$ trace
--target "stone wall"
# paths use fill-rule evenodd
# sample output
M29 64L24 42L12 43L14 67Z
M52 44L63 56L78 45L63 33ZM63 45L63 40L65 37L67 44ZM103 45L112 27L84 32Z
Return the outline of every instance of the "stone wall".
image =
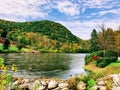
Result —
M13 87L16 86L21 89L24 90L69 90L69 85L66 81L62 80L57 80L51 79L53 80L41 79L37 79L33 78L35 79L30 79L16 78L13 83L12 85Z
M91 90L120 90L120 74L112 74L104 77L105 77L101 78L96 81L97 85L96 86L91 87ZM86 84L82 82L80 82L77 87L78 87L78 90L86 90ZM93 89L92 88L93 88Z
M11 90L12 88L17 86L19 88L23 90L24 90L75 90L71 88L71 89L70 88L69 82L66 80L49 79L45 79L33 78L29 79L19 78L14 78L13 82L11 87L7 87L10 88L7 90ZM107 76L106 76L102 78L99 78L96 82L97 85L92 87L91 86L91 90L120 90L120 74L112 74ZM77 90L87 90L87 84L81 81L76 85Z

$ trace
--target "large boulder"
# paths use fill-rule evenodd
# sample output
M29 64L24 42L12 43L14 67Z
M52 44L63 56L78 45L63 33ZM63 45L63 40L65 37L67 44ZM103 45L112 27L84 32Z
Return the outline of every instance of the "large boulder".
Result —
M80 90L86 90L86 84L83 82L79 82L77 85L77 89Z
M57 87L58 86L58 82L54 81L56 80L51 80L48 85L48 89L53 89Z

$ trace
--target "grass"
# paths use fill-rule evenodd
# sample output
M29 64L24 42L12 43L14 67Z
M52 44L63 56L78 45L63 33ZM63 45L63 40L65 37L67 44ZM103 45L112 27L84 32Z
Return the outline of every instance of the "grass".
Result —
M112 74L116 74L120 73L120 60L119 60L115 62L110 64L104 68L100 68L95 65L95 64L91 62L90 64L84 66L84 69L94 73L97 74L102 77Z
M26 48L22 48L21 51L24 52L31 52L31 49Z
M91 72L86 75L81 76L80 78L83 82L87 83L90 79L96 80L95 81L101 78L104 78L104 81L106 85L107 89L108 90L112 90L112 86L113 82L112 79L109 78L109 79L105 76L107 76L111 74L119 74L120 72L120 60L115 61L117 62L112 63L109 65L103 68L100 68L98 67L92 62L87 65L83 66L85 67L83 68L87 70Z
M3 45L0 45L0 52L5 53L18 52L19 52L18 48L15 46L9 46L9 48L5 50L3 49Z
M117 60L117 61L108 65L109 66L115 66L120 67L120 59Z
M3 45L0 45L0 50L3 50Z
M10 46L9 49L11 51L18 51L18 48L14 46Z

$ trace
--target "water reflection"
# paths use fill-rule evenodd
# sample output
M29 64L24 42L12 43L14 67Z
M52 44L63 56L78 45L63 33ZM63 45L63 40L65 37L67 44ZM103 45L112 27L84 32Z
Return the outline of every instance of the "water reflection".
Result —
M6 62L7 65L9 66L13 64L16 64L18 68L19 72L15 74L20 75L25 75L47 77L58 77L64 79L65 79L71 76L76 75L83 73L85 73L84 69L82 69L82 68L84 64L84 54L70 54L54 53L42 53L38 54L30 53L14 53L10 54L6 54L8 55L2 54L0 56L1 57L5 58Z

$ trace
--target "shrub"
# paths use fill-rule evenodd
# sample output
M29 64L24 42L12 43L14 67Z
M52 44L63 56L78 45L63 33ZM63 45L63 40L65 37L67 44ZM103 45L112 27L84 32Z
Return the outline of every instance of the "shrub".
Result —
M0 58L0 68L4 63L4 59L2 58Z
M96 57L97 56L103 57L104 55L104 51L103 50L95 52L96 53Z
M9 51L18 51L18 48L14 46L10 46L9 49Z
M116 62L118 58L118 53L115 51L111 50L107 50L105 53L104 57L110 57L111 59L110 63L111 62Z
M97 64L95 65L102 68L106 66L112 62L114 62L115 58L116 57L102 57L98 59L95 64Z
M96 81L95 83L94 79L90 79L87 83L87 90L95 90L91 88L93 88L93 86L96 86Z
M12 78L12 74L8 73L8 70L10 70L10 68L4 65L4 59L2 58L0 58L0 71L1 69L0 76L0 90L12 90L7 88L10 87L8 88L12 88L12 82L13 82ZM15 65L12 65L12 71L17 71L17 67L16 69ZM17 88L16 90L18 90Z
M97 66L102 68L113 62L116 62L118 58L118 53L116 51L110 50L106 50L108 51L103 52L105 51L100 51L94 52L85 56L85 64L87 64L92 61L94 60L94 62L96 65Z
M98 52L94 52L90 54L87 54L85 57L85 64L87 64L93 60L95 59L95 60L103 56L104 55L104 51L96 51Z
M0 51L4 50L3 49L3 45L0 45Z

